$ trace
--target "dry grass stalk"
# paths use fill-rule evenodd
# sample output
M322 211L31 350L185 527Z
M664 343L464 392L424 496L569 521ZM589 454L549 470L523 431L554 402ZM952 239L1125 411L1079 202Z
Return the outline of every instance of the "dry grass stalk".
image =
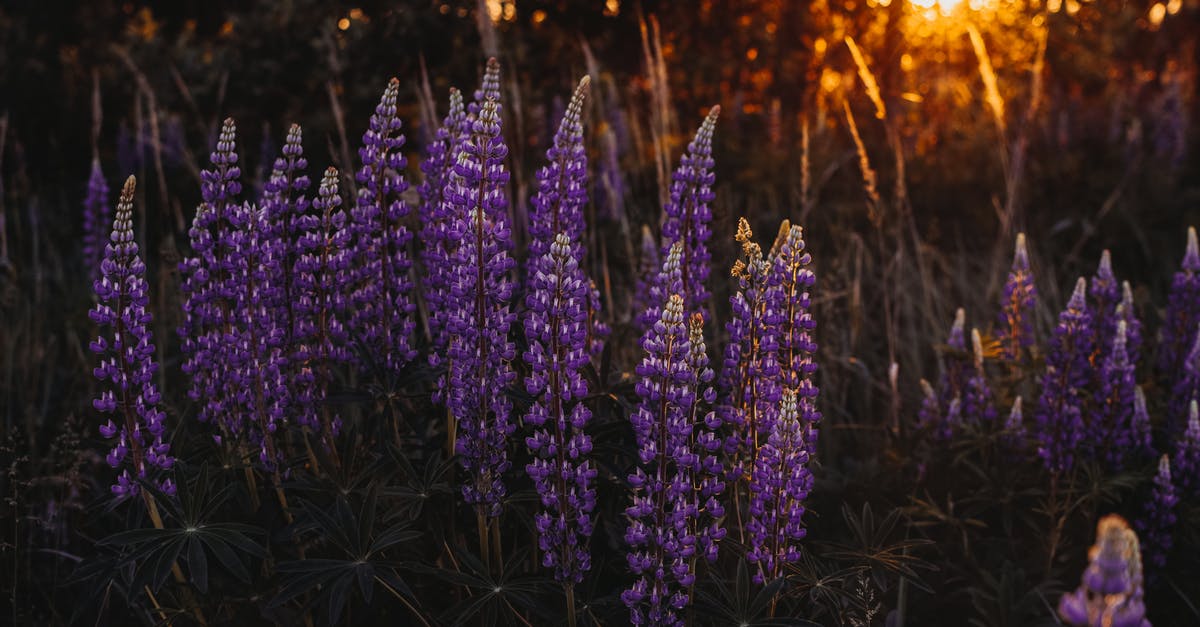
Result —
M996 125L1002 139L1006 136L1005 109L1005 103L999 92L997 78L983 39L979 31L972 23L968 23L967 28L979 65L979 72L985 86L985 101L991 111Z
M869 200L871 219L875 222L878 218L877 211L880 200L877 188L877 176L871 165L865 146L858 131L852 112L847 101L843 100L843 108L848 128L854 142L862 173L864 188Z
M850 36L845 36L845 42L850 51L856 65L859 77L863 84L868 96L872 101L875 107L875 114L878 119L886 119L886 110L879 86L865 59L858 46Z

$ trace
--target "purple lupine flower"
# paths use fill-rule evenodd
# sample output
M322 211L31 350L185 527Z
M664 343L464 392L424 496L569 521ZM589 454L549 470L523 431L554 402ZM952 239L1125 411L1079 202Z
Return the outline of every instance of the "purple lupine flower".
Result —
M740 477L754 466L754 459L760 444L773 433L781 396L780 366L777 360L778 334L783 318L782 305L781 272L774 272L770 262L764 258L761 248L754 242L748 222L743 217L738 224L736 239L742 246L742 255L735 263L731 274L739 281L735 293L730 296L731 316L726 325L727 340L720 388L729 392L720 409L721 421L731 429L726 445L726 452L734 457L733 476Z
M526 299L528 311L524 324L529 346L524 358L531 368L525 388L535 399L525 419L536 430L526 441L534 460L525 467L537 489L543 509L535 517L544 566L553 569L556 581L568 584L579 583L590 568L589 540L593 529L591 516L596 497L592 484L597 472L586 458L592 447L591 440L584 430L590 418L590 411L582 401L589 389L581 371L588 362L586 305L588 286L579 263L580 249L565 232L557 235L549 251L534 260L531 270L531 290Z
M1147 405L1145 394L1142 388L1139 386L1134 388L1134 402L1132 415L1130 419L1130 432L1132 436L1133 448L1132 452L1134 456L1145 458L1152 458L1155 453L1152 443L1152 427Z
M1034 321L1037 293L1029 263L1025 233L1018 233L1016 241L1013 262L1004 287L1000 313L998 317L995 335L1005 358L1011 361L1017 361L1021 359L1023 349L1030 349L1036 342Z
M285 332L273 308L281 299L279 279L281 242L271 239L271 223L264 208L246 202L233 210L231 220L237 229L233 234L234 249L232 253L234 313L232 324L237 341L227 348L222 366L229 394L236 402L234 411L242 414L238 423L247 426L247 441L259 450L259 460L268 470L274 470L283 459L282 452L276 444L277 435L285 425L290 401L287 373L289 358L285 350Z
M988 383L983 363L984 357L981 336L978 330L973 328L971 336L972 340L973 366L970 375L966 381L962 398L962 412L965 422L975 425L989 425L993 424L997 416L992 392Z
M1110 250L1104 249L1096 273L1089 284L1089 295L1092 300L1092 308L1097 337L1097 349L1102 353L1111 348L1116 331L1117 319L1116 309L1122 298L1121 286L1117 281L1112 271Z
M500 66L497 59L493 57L486 62L485 71L480 86L473 92L473 100L468 106L468 114L471 121L477 119L485 104L489 101L493 101L496 109L496 118L500 118L502 109L501 102Z
M503 142L496 104L489 100L473 123L471 135L460 145L452 179L445 192L447 201L453 208L453 222L449 232L458 240L449 242L455 250L451 266L454 270L447 311L451 313L447 326L451 366L447 398L448 409L458 421L456 449L471 479L462 487L465 499L487 517L499 516L506 491L502 475L509 466L506 441L516 426L510 422L512 404L505 391L516 379L510 363L517 353L508 331L516 316L511 312L513 285L510 275L516 263L511 256L512 244L505 190L509 176L504 164L508 149Z
M1187 249L1179 271L1175 273L1169 293L1165 317L1161 329L1158 360L1159 370L1166 376L1173 386L1194 343L1197 326L1200 322L1200 252L1195 228L1189 227L1187 234ZM1175 415L1171 419L1181 419L1182 415ZM1181 408L1174 408L1186 410L1186 404Z
M294 336L296 332L297 318L294 308L298 296L294 284L294 267L301 252L299 245L301 220L308 210L309 202L306 196L310 183L307 173L308 162L303 155L301 126L293 124L288 131L280 156L275 160L272 171L264 187L261 204L267 219L267 230L263 233L262 244L273 248L266 271L275 284L275 300L267 304L278 319L277 323L284 335L283 346L286 351L295 351Z
M676 480L682 482L678 489L685 492L691 490L692 505L684 512L676 512L677 516L685 517L689 536L695 536L695 556L701 556L711 563L718 559L718 542L725 537L727 530L720 525L726 513L720 497L724 491L726 471L719 457L723 443L716 433L722 423L713 408L717 395L711 384L715 376L710 366L704 335L704 318L702 313L696 312L690 318L689 325L687 362L694 387L689 419L692 425L692 436L687 454L677 456L677 467L687 470L678 474Z
M1058 613L1067 623L1076 627L1151 627L1145 617L1142 582L1142 567L1138 537L1125 521L1119 515L1109 514L1098 523L1096 542L1089 552L1089 564L1081 579L1081 585L1075 591L1064 594L1058 605Z
M662 266L657 244L649 225L642 224L640 250L637 262L636 280L631 302L633 318L640 329L647 329L654 324L658 305L663 299L655 299L660 294L657 286L659 273Z
M945 420L942 408L942 403L938 395L930 383L926 379L921 379L920 384L922 391L922 402L917 416L919 429L928 429L935 438L943 441L951 438L953 434Z
M627 562L637 578L632 587L622 592L622 599L631 612L631 623L637 625L683 625L680 612L689 602L688 591L696 579L689 559L695 554L696 538L690 535L689 515L695 507L691 473L696 455L692 447L696 426L693 422L696 384L689 343L689 333L684 317L684 300L679 294L672 294L662 309L658 322L646 332L641 341L645 356L636 370L639 405L630 418L638 445L639 463L629 478L632 489L632 505L626 509L630 524L624 537L629 547ZM678 260L677 247L670 255Z
M409 208L402 196L409 186L404 174L407 162L402 151L405 141L397 111L399 80L392 78L372 116L359 153L362 165L355 178L360 184L358 197L351 214L355 238L355 262L357 284L351 317L351 331L365 358L362 367L376 366L393 375L416 356L410 342L415 324L411 317L416 307L409 298L412 286L408 248L411 235L406 225Z
M418 190L421 201L418 209L421 226L421 280L422 294L427 310L426 315L432 346L429 359L436 364L443 357L448 341L445 331L448 314L446 306L450 288L452 250L446 247L450 216L444 193L453 171L454 162L466 131L466 115L461 94L456 88L450 88L449 111L436 135L436 139L427 146L428 154L420 166L425 178Z
M676 243L669 251L653 282L648 286L647 291L649 302L666 302L671 295L679 294L683 288L681 267L682 263L683 247L682 243ZM652 305L640 314L639 319L647 333L661 315L661 305Z
M85 265L88 269L91 280L99 279L99 272L105 247L105 241L110 232L109 188L102 172L99 159L93 161L84 201L82 218L83 232L82 251Z
M1176 440L1174 455L1172 462L1178 487L1183 494L1191 496L1200 495L1200 413L1197 400L1193 400L1189 406L1189 415L1187 425L1181 437Z
M1118 321L1115 335L1097 371L1098 388L1096 394L1094 415L1090 416L1086 441L1095 452L1095 456L1106 463L1112 470L1119 470L1124 467L1131 453L1138 452L1141 436L1134 421L1136 396L1137 392L1134 364L1129 361L1127 349L1127 328L1124 321Z
M226 119L211 158L212 168L202 172L202 202L197 209L189 234L194 255L180 263L185 298L183 323L179 330L184 357L183 371L191 378L187 396L199 404L198 417L203 422L218 420L223 431L233 434L240 431L239 414L235 412L228 394L228 378L224 376L225 352L238 341L233 323L233 312L236 287L235 267L236 263L234 213L241 209L236 197L242 191L235 143L236 127L232 119Z
M299 423L321 433L326 442L336 434L338 422L323 406L333 376L331 365L349 363L350 356L347 346L348 335L344 324L351 296L352 286L350 249L351 239L339 189L339 172L330 166L325 172L312 206L314 212L297 217L299 255L295 262L296 362L296 416Z
M1175 508L1179 500L1172 482L1170 461L1168 455L1164 454L1160 459L1150 499L1144 504L1143 517L1135 521L1135 526L1142 535L1144 541L1143 545L1147 563L1155 569L1161 569L1165 567L1172 544L1172 531L1176 521Z
M816 405L819 390L815 383L815 376L818 367L815 358L818 347L814 339L815 321L810 311L811 302L810 291L815 283L815 273L810 269L811 255L806 251L802 228L784 221L772 257L772 273L778 278L780 325L778 333L778 358L782 387L796 391L804 442L810 457L815 457L818 434L817 426L822 416Z
M1136 365L1140 360L1142 343L1142 325L1137 315L1130 284L1126 280L1122 285L1122 298L1116 307L1115 314L1116 320L1126 322L1126 348L1130 361Z
M802 518L805 511L804 502L811 488L812 480L807 466L809 458L808 447L803 440L803 428L796 393L791 389L784 389L779 417L772 426L772 432L758 452L750 480L750 519L746 526L750 539L750 545L746 555L748 561L758 566L753 579L760 584L782 576L783 565L799 560L798 542L806 536Z
M712 140L720 107L714 105L689 145L672 177L670 197L664 208L665 218L662 233L663 239L662 254L666 256L675 242L684 245L680 267L686 311L695 311L705 309L709 296L706 282L710 272L710 256L706 244L711 235L710 224L712 220L711 202L715 196L712 189L715 178L713 171Z
M584 211L588 198L587 156L583 141L582 110L589 88L590 78L586 76L579 83L563 116L551 146L546 153L548 165L537 172L538 190L531 201L532 207L529 218L530 229L529 258L536 259L547 253L558 233L565 233L573 244L580 248L579 259L587 258L582 238L586 227ZM587 303L588 319L588 353L594 355L601 351L608 329L599 319L599 293L587 279L588 295Z
M1189 404L1195 400L1200 399L1200 325L1194 333L1192 345L1181 365L1181 371L1174 375L1175 382L1172 389L1171 400L1169 408L1168 434L1175 434L1182 428Z
M1093 332L1092 319L1086 303L1086 280L1081 277L1065 310L1061 313L1046 360L1046 369L1035 417L1036 433L1039 443L1038 452L1047 468L1054 472L1065 472L1072 468L1085 434L1084 408L1087 385L1092 379L1092 367L1089 360L1093 350Z
M1027 432L1024 424L1023 411L1023 402L1021 396L1017 396L1014 400L1009 414L1005 422L1003 433L1001 439L1010 454L1019 452L1024 448L1027 437Z
M943 370L939 386L939 397L945 409L953 398L962 398L965 394L968 382L974 373L972 355L968 350L966 342L965 325L965 311L962 307L956 310L955 318L946 341L947 349L944 353L943 362Z
M116 210L111 235L94 288L98 302L88 315L101 329L101 335L89 346L100 358L100 364L94 371L96 378L111 383L92 404L98 411L116 418L118 424L111 418L99 428L101 435L116 442L106 458L111 467L122 470L111 491L118 499L132 496L137 490L137 481L128 474L131 468L138 478L148 478L154 468L163 472L173 467L170 445L166 440L165 415L158 407L160 395L153 381L157 368L151 326L151 315L147 310L148 298L144 264L139 255L132 228L132 205L136 182L131 175L124 184ZM158 484L165 493L174 494L174 486L168 474Z

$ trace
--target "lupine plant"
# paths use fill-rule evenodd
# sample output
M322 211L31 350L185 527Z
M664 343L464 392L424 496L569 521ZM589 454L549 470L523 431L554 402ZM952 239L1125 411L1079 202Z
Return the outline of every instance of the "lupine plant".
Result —
M1033 346L1036 341L1034 318L1037 299L1037 292L1030 266L1024 232L1017 235L1012 265L1004 289L1000 312L998 316L995 335L1001 346L1004 356L1011 361L1019 360L1025 350Z
M174 462L166 429L165 415L159 407L160 395L154 381L158 366L154 360L155 348L151 330L152 316L147 310L148 298L145 268L133 235L132 220L133 198L136 182L132 176L125 181L116 209L111 236L100 265L100 277L93 284L98 303L88 315L101 329L101 335L91 343L91 350L100 356L100 364L94 371L98 380L109 383L93 403L95 409L111 418L100 427L100 434L115 444L105 458L111 467L120 471L111 489L116 498L126 498L139 492L139 480L154 480L165 493L174 493L174 484L169 472Z
M1164 454L1160 458L1150 498L1146 502L1143 517L1135 521L1135 525L1142 534L1144 549L1143 553L1149 566L1155 569L1162 569L1166 564L1168 554L1172 546L1172 532L1176 521L1175 508L1178 503L1175 486L1172 482L1170 461L1169 456Z
M1175 273L1168 296L1166 313L1161 330L1161 341L1158 354L1158 368L1172 381L1177 377L1188 354L1193 345L1197 326L1200 322L1200 246L1197 242L1196 229L1189 227L1187 234L1187 246L1180 270ZM1176 410L1187 411L1185 406Z
M706 246L711 234L712 211L710 205L714 197L712 189L715 178L713 171L712 142L720 106L713 106L687 149L673 175L669 199L664 208L665 220L662 233L662 255L667 255L674 244L682 244L682 256L680 267L686 311L704 310L709 300L708 280L711 257Z
M1090 358L1094 344L1094 331L1092 318L1086 302L1086 280L1080 277L1066 309L1060 315L1046 360L1046 370L1035 416L1036 434L1039 443L1038 452L1047 468L1055 472L1063 472L1072 469L1086 430L1084 406L1087 401L1084 391L1092 377Z
M1183 494L1192 495L1200 494L1200 477L1197 476L1200 471L1200 403L1194 400L1189 404L1188 419L1184 433L1176 440L1172 465L1177 484Z
M808 453L795 389L784 389L778 418L772 423L769 435L754 461L750 481L750 517L746 525L749 538L748 560L756 566L754 580L759 583L773 580L782 575L784 565L799 560L799 542L807 535L802 519L805 511L804 504L812 483L808 467Z
M102 171L99 159L94 159L86 188L86 193L83 205L82 222L83 231L82 250L85 266L89 271L92 279L97 278L105 248L105 243L111 228L111 212L109 206L109 188Z

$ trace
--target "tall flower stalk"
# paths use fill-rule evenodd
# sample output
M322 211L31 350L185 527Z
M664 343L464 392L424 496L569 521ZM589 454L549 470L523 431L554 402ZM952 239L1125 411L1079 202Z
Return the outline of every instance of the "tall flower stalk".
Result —
M633 491L632 505L625 510L630 522L624 538L630 549L626 559L637 580L620 596L630 611L630 622L637 625L683 625L682 610L689 604L691 589L695 581L695 556L702 555L709 559L716 558L715 543L723 533L715 522L722 514L717 498L723 487L714 457L720 444L711 430L717 425L715 417L703 411L698 403L711 403L713 397L706 380L711 380L702 338L703 316L693 316L690 330L684 316L684 299L678 294L672 294L663 307L658 322L641 338L645 356L636 370L639 405L630 418L638 446L639 464L629 478Z
M667 255L674 243L682 244L681 275L686 312L706 309L710 294L706 285L709 274L711 257L707 248L707 242L711 236L712 211L710 205L715 196L712 189L715 178L713 171L712 141L720 106L714 106L693 138L673 175L669 199L664 208L665 218L662 235L662 255Z
M456 450L469 477L462 490L466 501L477 509L482 547L487 554L485 526L502 512L501 502L506 493L503 475L508 468L507 441L515 426L510 422L512 404L505 390L514 383L516 376L510 364L517 352L508 332L515 317L511 310L513 291L511 274L516 263L511 256L512 244L505 189L509 176L504 161L508 151L500 134L501 126L495 101L486 102L456 157L455 172L445 192L447 201L455 208L452 229L454 252L448 327L451 367L446 405L457 421Z
M264 187L261 204L267 220L262 244L271 248L267 273L275 283L274 298L267 304L277 321L277 325L284 335L282 345L291 358L294 351L297 322L295 307L298 297L295 281L295 266L302 251L299 246L302 221L310 205L306 194L310 184L307 174L308 163L303 154L301 126L294 124L289 129L280 157L275 160L272 171Z
M1121 470L1130 458L1141 452L1141 434L1135 421L1137 388L1135 378L1134 365L1130 362L1127 347L1127 327L1124 321L1118 321L1115 334L1098 370L1099 388L1096 393L1095 411L1089 422L1088 440L1097 457L1113 470Z
M1092 380L1092 366L1089 360L1093 350L1093 331L1092 317L1086 302L1086 279L1080 278L1065 310L1061 313L1046 360L1046 370L1035 416L1037 437L1039 442L1038 452L1047 468L1056 473L1068 472L1073 466L1086 431L1084 412L1088 382Z
M225 435L236 435L241 431L240 413L234 411L227 386L228 377L224 376L225 353L239 341L233 322L237 278L235 274L237 254L234 221L241 205L236 198L241 193L240 171L236 149L236 127L232 119L225 119L215 148L210 157L212 167L202 172L202 201L197 210L189 234L194 256L186 259L180 265L185 299L183 323L179 330L184 358L183 370L190 378L188 397L198 403L198 417L202 422L217 421Z
M1197 328L1200 323L1200 249L1195 228L1188 227L1186 252L1179 271L1175 272L1169 293L1165 316L1161 328L1161 337L1157 362L1159 369L1172 387L1177 383L1189 353L1195 344ZM1174 427L1186 419L1187 402L1180 406L1173 406L1169 422Z
M531 272L531 290L526 299L529 312L524 322L529 348L523 357L530 367L525 389L535 398L525 419L536 431L526 441L534 460L525 467L540 496L542 509L535 517L543 565L552 569L556 580L563 584L568 597L568 620L574 624L574 585L580 583L590 567L589 539L593 529L591 515L597 498L592 485L597 472L586 458L592 447L591 439L584 430L590 418L590 411L583 402L589 388L581 372L588 362L586 302L588 287L579 264L579 250L566 232L558 234L548 252L533 260Z
M392 78L373 113L359 152L361 167L355 176L360 185L359 194L351 214L355 239L355 265L357 282L351 318L351 330L365 359L362 366L380 368L392 376L416 356L410 342L415 325L412 318L415 307L410 298L411 288L409 246L411 235L407 226L409 207L403 196L409 185L404 173L407 165L402 149L405 143L397 110L399 80Z
M972 355L972 367L970 376L966 379L964 393L962 399L962 411L965 421L970 424L977 426L993 424L997 416L992 392L987 380L987 376L984 367L984 358L981 335L977 329L972 329L971 337Z
M778 334L778 360L780 368L780 381L783 388L793 390L797 396L797 402L804 442L810 457L815 457L818 432L817 426L822 416L817 406L818 388L814 382L818 366L815 359L818 347L814 337L816 323L810 311L811 301L810 291L815 283L815 274L810 267L812 259L806 248L802 228L785 221L781 228L781 236L771 256L772 270L780 290L779 311L781 316Z
M109 189L101 168L99 159L95 158L93 162L86 189L86 193L83 205L82 222L83 232L82 251L85 265L92 281L99 277L101 263L105 250L105 242L111 231L111 215L109 205Z
M444 192L452 174L459 147L467 130L466 115L461 93L456 88L450 88L449 111L437 133L435 140L427 146L427 157L421 164L424 179L418 190L421 201L418 209L421 226L421 284L431 345L429 360L436 365L443 359L448 341L445 331L449 314L446 310L450 287L452 249L447 248L451 213L446 203Z
M588 180L587 157L583 139L582 110L589 91L590 78L585 76L580 81L565 112L546 156L548 164L537 172L537 192L532 199L529 226L530 233L529 258L535 260L548 252L558 234L565 234L579 250L580 266L587 255L583 240L586 224L584 209L588 200ZM598 354L608 333L607 326L600 320L599 293L585 274L588 350L589 354ZM535 277L531 272L527 279L531 284Z
M333 380L333 366L351 361L347 345L348 334L345 325L352 288L350 248L351 236L339 189L338 171L330 166L325 172L312 205L313 212L298 218L298 227L301 232L298 242L299 255L295 264L296 357L297 419L301 424L318 433L328 449L333 452L332 438L338 434L339 422L324 403Z
M1025 233L1019 233L1016 240L1013 262L1004 286L1000 312L998 316L995 335L1001 347L1002 355L1011 362L1020 361L1024 352L1036 344L1035 329L1034 325L1037 293L1029 262Z
M131 176L125 181L116 210L111 235L100 265L100 277L93 284L98 302L88 315L101 328L101 334L89 347L101 359L94 373L101 382L110 382L93 404L98 411L111 417L100 429L100 434L115 443L106 458L109 465L121 471L111 489L116 498L125 498L138 493L137 479L154 479L165 493L174 494L174 485L169 474L173 461L166 436L165 415L158 407L160 395L153 381L158 367L154 360L155 347L153 341L144 266L133 234L132 210L136 180Z
M809 457L803 437L803 428L796 392L791 389L784 389L778 419L773 423L770 434L759 450L754 463L750 481L750 518L746 525L750 540L746 559L757 567L753 580L759 583L772 581L782 576L784 565L799 560L798 542L807 535L802 520L805 509L803 504L813 483L807 466Z
M1188 420L1183 433L1176 441L1172 464L1179 489L1185 496L1195 496L1200 495L1200 409L1200 404L1194 400L1189 405Z
M1142 534L1146 562L1155 569L1161 569L1166 566L1167 558L1173 543L1173 530L1176 520L1175 508L1179 500L1172 480L1170 458L1165 454L1160 457L1157 473L1154 478L1150 497L1144 505L1142 518L1135 521L1135 525Z

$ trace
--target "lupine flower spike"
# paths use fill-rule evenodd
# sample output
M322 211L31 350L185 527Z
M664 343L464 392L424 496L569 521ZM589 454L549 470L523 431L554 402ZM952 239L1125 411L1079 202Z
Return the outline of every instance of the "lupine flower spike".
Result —
M1188 405L1194 400L1200 399L1200 324L1194 332L1192 344L1181 366L1181 371L1173 374L1175 378L1169 410L1168 434L1176 434L1183 427Z
M689 348L689 333L684 316L684 299L673 293L662 308L658 322L648 330L642 340L645 356L635 371L639 378L636 388L639 399L638 407L630 418L638 445L639 463L629 479L633 494L632 504L626 511L630 524L624 537L629 547L627 561L637 580L620 596L630 611L630 621L636 625L683 625L682 609L689 603L689 592L695 578L691 563L697 541L690 531L696 528L693 520L697 512L693 482L695 428L693 412L696 399L695 364L689 363L689 357L697 357ZM676 260L680 257L676 247L670 256Z
M353 301L351 331L365 357L364 367L376 366L393 375L416 355L410 343L414 325L412 317L415 307L410 298L412 284L408 249L411 235L406 225L409 208L403 196L409 185L404 175L407 163L402 151L405 141L397 111L399 80L392 78L372 116L359 153L362 165L355 176L360 185L358 198L351 213L355 238L355 265L357 285Z
M810 291L815 283L815 274L810 268L811 256L806 250L802 228L784 221L772 257L772 272L775 277L770 283L777 284L780 292L778 308L780 325L778 335L778 357L781 385L796 392L804 442L810 457L815 457L818 434L817 426L822 416L816 403L819 390L815 383L817 367L815 357L818 347L814 337L816 323L810 311Z
M1129 455L1138 453L1141 435L1135 422L1135 399L1137 392L1134 368L1128 357L1127 347L1127 328L1124 321L1118 321L1115 334L1097 373L1099 383L1094 414L1089 421L1088 441L1098 457L1114 470L1119 470L1125 466Z
M445 332L448 314L446 308L450 287L452 248L448 248L448 230L451 216L450 208L445 201L444 192L452 174L459 147L467 130L466 117L461 92L451 87L449 112L437 132L436 139L427 147L428 153L420 165L425 178L418 190L421 201L419 208L421 227L421 284L428 328L432 346L428 359L436 365L444 358L448 339Z
M173 463L166 436L165 415L158 407L160 395L153 381L157 368L151 328L151 315L147 310L148 299L144 265L133 236L132 215L135 180L131 175L124 184L116 210L111 235L94 288L98 302L88 315L101 328L101 335L89 346L100 358L100 365L93 371L98 380L110 382L93 404L96 409L111 418L99 428L102 436L116 442L106 458L110 466L121 471L111 491L118 499L130 496L138 491L137 479L154 479L165 493L174 494L174 485L168 473Z
M184 260L179 267L183 278L182 290L185 296L183 324L179 330L184 358L183 371L190 376L189 398L198 403L198 418L202 421L219 420L223 432L231 436L241 431L240 414L234 410L226 386L228 379L222 372L226 364L225 352L238 341L234 326L234 295L237 290L235 221L241 208L236 199L241 190L238 156L235 149L236 127L232 119L226 119L211 157L212 168L202 172L202 202L197 209L189 234L195 256Z
M1061 313L1046 359L1047 364L1035 417L1036 433L1039 443L1038 451L1046 467L1055 472L1064 472L1072 468L1085 434L1083 409L1088 382L1092 379L1092 367L1089 361L1093 348L1093 331L1092 319L1086 303L1086 279L1080 278L1066 309Z
M477 507L481 517L499 517L506 492L503 476L510 464L507 457L507 441L515 426L510 420L512 404L505 390L516 381L511 362L516 356L516 348L508 333L516 316L511 311L513 288L511 273L516 263L511 256L512 242L508 223L506 187L510 176L503 163L508 151L503 141L496 103L489 101L483 106L457 156L454 175L446 190L446 200L453 208L454 257L448 320L450 371L447 400L448 410L458 420L456 450L470 480L462 487L466 502Z
M1137 316L1131 286L1127 280L1122 285L1122 297L1115 310L1117 320L1126 322L1126 348L1130 361L1136 365L1140 360L1142 343L1142 325Z
M1116 330L1117 318L1116 308L1121 301L1121 287L1114 276L1111 264L1111 253L1106 249L1102 254L1096 273L1089 284L1089 295L1092 299L1097 335L1097 349L1105 353L1111 348Z
M1176 520L1175 507L1179 501L1172 479L1169 455L1163 454L1160 459L1150 499L1145 504L1143 517L1134 523L1144 539L1143 546L1147 564L1155 569L1162 569L1166 564L1168 555L1173 543L1172 533Z
M94 158L83 205L82 224L84 233L82 245L85 267L89 269L90 277L93 281L98 278L105 247L105 242L111 230L109 200L109 189L100 166L99 160Z
M707 249L707 242L711 235L710 224L712 220L711 202L715 196L712 189L715 178L713 171L712 141L720 106L714 106L689 144L673 176L669 199L664 209L666 218L663 227L662 255L666 255L674 244L682 243L681 277L686 311L703 310L707 305L709 294L706 284L710 271L710 255Z
M1194 343L1197 326L1200 322L1200 249L1195 228L1189 227L1187 234L1187 247L1180 271L1175 273L1169 293L1165 318L1162 325L1158 359L1158 368L1173 385L1181 371L1183 363ZM1174 409L1178 412L1186 412L1186 405ZM1172 416L1173 420L1183 418L1182 413Z
M1186 428L1181 437L1176 440L1174 456L1172 463L1178 487L1184 495L1193 496L1200 495L1200 413L1197 400L1193 400L1189 406L1189 416Z
M771 433L757 455L750 481L751 498L750 519L746 526L751 540L746 556L748 561L757 566L753 579L759 583L771 581L782 575L784 565L799 560L798 542L807 535L803 523L804 506L812 481L807 467L808 459L795 390L785 389L778 418L773 424Z
M943 370L940 385L940 398L945 408L953 398L962 398L965 394L968 380L972 377L974 371L972 353L968 351L965 330L965 310L959 307L956 311L954 320L946 341L948 349L943 360Z
M689 320L688 350L687 363L691 373L692 389L692 404L690 410L690 421L692 425L692 437L688 451L679 457L677 463L688 472L680 472L680 481L690 474L690 479L680 485L680 489L691 489L694 506L686 512L688 535L695 537L695 557L701 556L711 563L718 559L718 543L727 533L722 526L725 510L720 498L725 488L726 471L719 456L723 445L716 432L721 426L721 420L712 408L717 395L711 384L715 376L710 366L704 335L704 316L699 312L694 312Z
M1082 577L1081 585L1075 591L1067 593L1060 600L1057 613L1069 624L1076 627L1150 627L1150 622L1146 620L1142 586L1143 582L1142 567L1138 537L1120 516L1113 514L1101 519L1098 525L1096 542L1089 552L1089 564Z
M591 440L584 430L590 418L590 411L582 401L589 387L580 370L587 364L586 306L588 287L578 261L579 250L567 233L559 233L550 249L534 260L531 272L531 290L527 297L528 315L524 322L529 347L523 358L531 366L525 389L535 398L525 419L535 432L526 441L534 460L526 467L541 499L542 510L535 516L543 565L552 569L556 580L569 585L581 582L590 565L588 542L592 532L591 514L596 497L592 484L597 472L586 458L591 449Z
M1010 453L1018 453L1024 448L1027 435L1023 414L1023 401L1021 396L1017 396L1014 400L1008 416L1005 422L1002 440Z
M293 124L290 128L280 157L275 160L272 172L264 187L262 206L268 221L267 229L264 233L263 244L271 248L265 273L275 282L275 298L268 304L277 319L277 325L284 333L283 344L290 357L294 357L297 316L294 308L298 295L295 286L295 265L302 251L299 246L303 216L307 213L309 202L306 196L310 183L307 173L308 163L303 155L301 126Z
M965 420L971 424L978 425L985 424L990 425L995 421L996 413L992 392L988 384L983 362L984 358L981 336L977 329L972 329L971 337L972 342L973 365L970 376L967 378L964 392L962 412Z
M780 278L763 256L761 248L753 240L748 222L743 217L739 220L736 240L741 244L742 255L734 264L732 274L737 282L736 292L730 297L731 316L725 327L728 335L722 374L721 388L729 391L721 407L721 420L731 431L725 450L736 459L732 473L739 474L749 471L758 448L773 432L781 395L779 365L777 361L778 333L782 320Z
M944 421L941 402L932 385L926 379L921 379L920 384L922 392L922 400L918 415L918 428L929 429L936 439L943 440L949 439L952 435Z
M1148 459L1153 457L1155 453L1152 443L1152 428L1144 390L1139 386L1134 389L1134 402L1130 430L1133 436L1133 442L1134 448L1132 452L1134 456Z
M586 226L584 211L588 198L587 156L583 140L582 111L591 80L586 75L579 83L565 112L551 146L546 153L548 165L537 172L538 190L531 201L529 258L535 260L547 253L558 234L565 234L577 249L581 269L587 254L582 240ZM599 294L586 278L587 298L589 354L598 353L608 332L607 327L599 321ZM531 272L528 281L532 282L535 278Z
M352 288L350 248L351 237L339 190L339 172L331 167L325 171L313 204L314 213L300 217L300 254L295 267L297 327L297 419L303 425L321 432L327 445L338 429L338 421L329 414L323 403L333 380L332 366L350 362L345 324Z
M1034 321L1037 293L1029 263L1025 233L1018 233L1016 241L1013 262L1004 287L1002 301L995 334L1005 358L1012 362L1021 359L1022 351L1033 347L1036 341Z

